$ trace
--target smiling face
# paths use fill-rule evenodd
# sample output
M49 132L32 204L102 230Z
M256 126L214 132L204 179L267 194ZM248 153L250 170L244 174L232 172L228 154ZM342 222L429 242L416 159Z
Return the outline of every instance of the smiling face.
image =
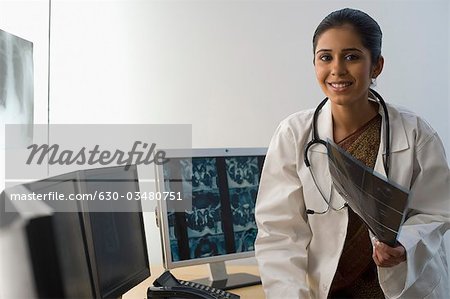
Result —
M368 89L371 82L371 78L376 78L381 72L383 65L383 58L380 56L379 60L373 65L370 51L362 45L360 38L351 25L344 25L339 27L329 29L322 33L318 39L317 45L315 50L314 65L317 79L323 91L333 104L348 106L357 106L364 101L368 99Z

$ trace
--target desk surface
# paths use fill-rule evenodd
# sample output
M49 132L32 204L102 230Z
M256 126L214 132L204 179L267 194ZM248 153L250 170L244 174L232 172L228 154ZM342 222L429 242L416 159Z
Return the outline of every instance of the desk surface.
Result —
M152 266L151 267L151 277L150 277L122 296L122 299L141 299L146 298L147 289L153 282L164 271L162 266ZM194 266L179 268L171 270L175 277L184 280L193 280L206 277L208 276L208 270L206 265L202 265L200 266ZM248 287L230 290L230 292L240 295L242 299L261 299L265 298L263 290L261 285L257 285ZM258 269L256 265L227 265L227 273L237 273L241 272L259 275Z

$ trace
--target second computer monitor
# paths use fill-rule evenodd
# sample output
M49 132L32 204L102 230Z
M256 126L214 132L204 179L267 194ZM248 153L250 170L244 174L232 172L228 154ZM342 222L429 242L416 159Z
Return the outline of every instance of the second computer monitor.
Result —
M93 194L103 192L112 194L110 199L123 202L119 205L112 208L124 207L124 211L110 211L111 205L105 206L99 205L93 206L93 201L82 201L82 210L89 210L89 213L83 213L83 218L87 250L91 266L91 270L94 288L94 292L98 298L117 298L149 276L150 274L142 212L141 201L127 200L127 194L139 192L139 185L136 165L129 165L86 170L80 172L80 193L85 194ZM107 210L105 211L98 210L103 207ZM95 206L95 212L91 211Z
M199 149L167 151L166 156L170 160L157 168L157 184L159 192L175 192L175 198L191 199L192 203L189 208L183 210L179 209L180 202L176 200L159 200L159 216L165 266L169 269L179 267L206 263L217 265L223 264L223 261L254 256L254 246L257 230L254 214L255 203L259 185L259 181L266 152L266 148L233 148L229 149ZM217 287L233 288L229 280L227 285L211 284ZM232 279L219 277L219 280Z

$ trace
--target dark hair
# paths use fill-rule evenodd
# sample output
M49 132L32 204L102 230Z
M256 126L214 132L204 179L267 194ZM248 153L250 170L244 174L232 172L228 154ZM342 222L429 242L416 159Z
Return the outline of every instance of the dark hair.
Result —
M322 33L329 29L342 26L347 24L352 26L353 28L358 34L364 47L370 51L372 64L376 63L381 54L382 36L382 32L380 27L376 21L366 13L359 10L348 8L343 8L345 9L338 10L331 13L323 19L316 29L313 36L313 48L314 54L316 49L318 39Z

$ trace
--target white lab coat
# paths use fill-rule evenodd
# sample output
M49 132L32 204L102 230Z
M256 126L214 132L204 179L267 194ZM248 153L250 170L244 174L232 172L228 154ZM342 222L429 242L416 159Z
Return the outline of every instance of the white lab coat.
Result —
M256 241L256 255L264 288L267 298L326 298L335 273L345 240L348 220L347 208L337 211L331 210L323 215L306 215L306 208L324 212L327 206L320 194L304 162L304 147L311 138L311 128L314 109L293 114L280 124L271 141L265 162L255 212L259 231ZM391 135L391 162L389 178L404 187L411 190L407 218L399 234L398 240L406 249L407 261L390 268L378 268L379 281L387 298L446 298L450 292L448 257L450 248L448 232L446 242L442 241L444 233L450 229L450 187L449 170L442 143L434 130L423 120L409 111L388 105ZM319 185L327 197L333 192L332 207L339 208L345 203L332 186L325 147L321 145L313 145L309 152L309 158ZM323 108L318 118L317 128L320 139L333 138L331 109L329 101ZM379 111L383 118L379 151L374 169L385 176L382 154L384 150L385 121L383 109Z

